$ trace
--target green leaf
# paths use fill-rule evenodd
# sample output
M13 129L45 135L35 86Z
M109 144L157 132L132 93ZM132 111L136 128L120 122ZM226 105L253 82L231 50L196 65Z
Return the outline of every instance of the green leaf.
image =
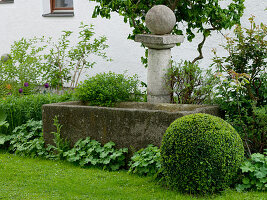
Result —
M109 142L105 144L104 147L107 148L111 148L116 145L115 144L114 142L113 142Z
M1 136L0 137L0 145L3 145L4 144L6 140L5 137Z
M267 183L267 177L263 177L265 178L261 178L260 181L262 183Z
M252 172L256 169L255 168L249 161L247 161L240 167L243 173L246 172Z
M254 172L254 174L258 179L265 178L267 176L267 172L266 168L262 167L260 169Z
M259 182L257 182L256 185L257 189L260 190L261 190L261 188L265 185L263 183Z
M249 185L248 184L250 183L250 179L246 177L242 179L243 184Z
M2 122L6 120L7 116L7 115L4 110L0 109L0 122Z
M259 162L264 163L264 155L259 153L255 153L251 155L251 160L256 161L254 162Z
M109 164L111 160L111 159L108 158L102 161L104 162L101 162L105 165Z
M107 156L109 152L101 152L100 154L100 158L104 158L107 157Z

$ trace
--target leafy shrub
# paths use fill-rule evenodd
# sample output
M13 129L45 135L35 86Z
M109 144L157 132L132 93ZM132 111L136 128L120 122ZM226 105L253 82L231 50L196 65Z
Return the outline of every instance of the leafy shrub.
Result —
M70 82L70 87L76 87L82 74L87 70L91 68L96 64L89 56L93 55L97 56L109 61L104 50L109 47L106 43L107 39L104 35L98 38L94 38L95 33L93 25L87 25L81 22L79 34L78 41L75 45L71 46L70 37L74 32L68 31L63 31L61 36L56 43L51 40L48 40L48 44L49 54L44 56L46 63L46 74L44 74L45 80L49 82L52 87L60 88L65 84Z
M145 176L148 175L155 175L160 172L161 167L160 158L160 150L158 147L151 145L148 146L148 147L144 149L140 149L139 151L135 152L133 156L131 158L131 162L129 163L129 167L130 167L128 172L131 173L132 173Z
M241 138L231 125L220 118L211 115L198 113L179 118L168 127L162 141L161 151L163 172L167 183L173 188L182 192L193 193L211 193L220 191L232 184L233 179L236 178L238 168L239 168L243 160L244 154L244 149Z
M71 82L71 87L76 87L82 74L88 69L92 68L95 64L95 62L88 58L92 55L97 56L109 61L104 50L109 47L106 43L107 39L105 36L94 38L92 37L95 35L93 25L88 25L81 23L78 35L77 43L72 46L70 42L71 31L62 31L62 34L56 43L50 38L41 37L39 38L36 37L28 39L23 38L15 42L11 47L10 54L8 55L8 59L0 59L0 89L5 89L5 91L0 90L0 96L10 93L17 96L22 92L18 90L23 88L23 94L31 94L36 93L36 86L48 83L51 87L59 89L63 87L64 84ZM12 85L12 88L6 90L5 85ZM24 83L29 83L29 86L25 87Z
M37 121L42 119L42 106L43 104L47 104L67 101L72 99L73 97L71 93L65 93L64 95L48 94L41 94L24 96L20 97L12 96L8 96L5 98L0 99L0 110L4 110L7 115L6 121L10 124L9 125L8 129L2 127L2 129L0 126L0 133L5 134L11 134L14 128L21 125L26 123L28 120L32 119Z
M240 168L242 171L242 183L237 185L236 190L241 191L251 189L255 189L261 191L266 191L267 189L267 149L265 149L265 156L264 154L256 153L251 155L251 158L244 162Z
M224 47L227 52L229 52L229 56L225 57L218 57L215 51L215 56L214 61L216 65L221 81L217 88L218 93L215 99L215 103L219 104L221 108L225 111L226 119L238 132L241 136L244 142L248 156L255 152L263 153L263 150L267 147L266 140L266 120L264 124L263 122L266 117L266 107L267 103L266 99L267 93L267 75L266 71L267 59L267 47L266 42L267 30L267 26L263 24L257 26L254 21L253 17L249 19L251 24L250 28L243 28L238 25L235 29L235 33L236 37L233 38L227 37L227 43Z
M14 133L12 135L8 136L5 137L6 141L4 142L9 142L8 152L9 150L9 152L24 156L28 156L35 157L39 156L43 157L47 155L46 149L45 148L44 141L42 133L42 121L36 121L30 120L24 124L15 128L12 133Z
M7 84L9 84L13 86L9 90L14 96L19 94L18 89L24 87L24 83L29 83L29 87L26 90L35 86L41 82L42 76L45 72L44 64L43 59L43 52L45 48L44 42L44 38L38 38L34 38L28 39L23 38L19 40L14 42L11 46L10 54L8 56L9 58L4 61L0 62L0 80Z
M124 101L136 101L140 100L141 94L139 89L140 83L136 76L130 77L123 74L117 74L111 72L107 73L101 73L84 81L83 83L78 86L76 90L77 98L84 102L88 102L92 105L105 106L111 106L115 104L113 103Z
M126 153L129 151L125 148L121 149L118 150L114 149L115 144L113 142L109 142L102 146L101 145L98 141L92 140L88 136L87 138L82 140L82 139L78 140L72 149L64 153L64 157L66 157L67 161L79 164L81 166L91 165L114 171L125 165L125 157L124 153Z
M213 89L217 81L215 77L211 75L211 71L209 70L204 72L197 64L192 63L188 61L183 62L185 63L177 63L173 62L171 68L167 72L166 77L166 81L170 91L171 97L171 102L181 104L198 104L210 102L213 97Z

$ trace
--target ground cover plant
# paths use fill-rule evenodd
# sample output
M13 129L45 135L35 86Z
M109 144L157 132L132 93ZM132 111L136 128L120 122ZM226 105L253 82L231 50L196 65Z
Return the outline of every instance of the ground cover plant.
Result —
M267 150L266 148L264 154L256 153L252 154L250 158L245 161L240 168L242 173L241 178L242 182L236 186L237 191L251 190L266 191L267 189Z
M114 171L118 170L126 166L125 159L125 155L128 151L128 148L116 149L115 147L115 143L109 142L103 145L99 142L95 140L91 140L89 136L85 139L81 139L76 142L73 147L71 147L68 140L61 137L61 131L62 125L60 125L57 116L54 119L54 124L56 127L56 132L51 132L54 136L54 144L45 144L42 131L42 121L36 121L30 120L26 123L22 125L17 127L13 130L12 135L2 135L0 139L0 149L4 149L11 153L23 156L36 157L40 157L49 159L54 160L66 160L69 162L79 165L83 167L88 166L92 166L100 168L107 170Z
M47 154L42 133L42 121L37 121L29 120L27 123L17 127L13 130L12 135L10 135L2 136L2 140L0 143L0 148L6 149L9 151L8 152L23 156L36 157L45 157Z
M63 152L63 157L68 161L73 163L77 163L79 165L83 167L86 166L95 166L99 168L115 171L125 166L125 155L128 151L127 147L119 150L115 149L115 143L111 142L109 142L102 146L99 141L93 140L89 137L85 138L87 139L81 139L76 142L73 148L68 151Z
M164 199L191 200L195 199L202 200L212 199L221 200L234 200L239 199L256 200L262 200L266 197L265 193L257 192L252 192L240 193L232 190L228 190L217 196L196 197L189 195L183 195L166 189L156 184L150 177L141 177L130 175L123 171L115 172L110 172L92 168L82 168L60 161L52 161L27 158L0 152L0 185L1 183L0 197L4 199L10 199L14 200L19 199L57 199L55 200L64 199L119 199Z
M159 174L161 170L160 153L160 149L157 147L153 145L148 145L148 147L140 149L139 151L135 152L133 156L132 155L131 160L129 163L129 168L128 172L130 173L137 174L143 176L154 176Z

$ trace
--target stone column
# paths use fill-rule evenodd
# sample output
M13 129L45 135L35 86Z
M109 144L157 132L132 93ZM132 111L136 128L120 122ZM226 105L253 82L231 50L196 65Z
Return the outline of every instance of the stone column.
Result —
M176 22L175 16L171 9L167 7L162 5L158 5L149 10L146 16L146 25L153 34L146 34L136 35L135 41L143 43L148 49L148 63L147 86L148 102L153 103L170 103L170 95L166 83L165 79L165 75L167 71L171 66L170 62L171 60L171 50L175 45L175 44L183 42L184 37L179 35L173 35L169 34L172 30Z

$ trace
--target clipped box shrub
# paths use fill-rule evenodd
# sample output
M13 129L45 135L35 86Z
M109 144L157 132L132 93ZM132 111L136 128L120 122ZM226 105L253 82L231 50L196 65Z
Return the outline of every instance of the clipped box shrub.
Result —
M167 129L162 141L161 151L163 172L168 185L172 188L181 192L202 194L218 192L231 185L236 177L237 175L237 171L244 159L244 148L241 138L233 127L222 119L208 114L199 114L188 115L174 121Z
M93 77L91 77L86 80L76 88L76 94L78 99L84 102L88 102L90 105L105 106L113 106L116 102L129 101L140 101L141 97L141 92L139 88L141 84L139 80L138 80L136 76L129 77L123 74L116 74L112 72L106 73L100 73Z

